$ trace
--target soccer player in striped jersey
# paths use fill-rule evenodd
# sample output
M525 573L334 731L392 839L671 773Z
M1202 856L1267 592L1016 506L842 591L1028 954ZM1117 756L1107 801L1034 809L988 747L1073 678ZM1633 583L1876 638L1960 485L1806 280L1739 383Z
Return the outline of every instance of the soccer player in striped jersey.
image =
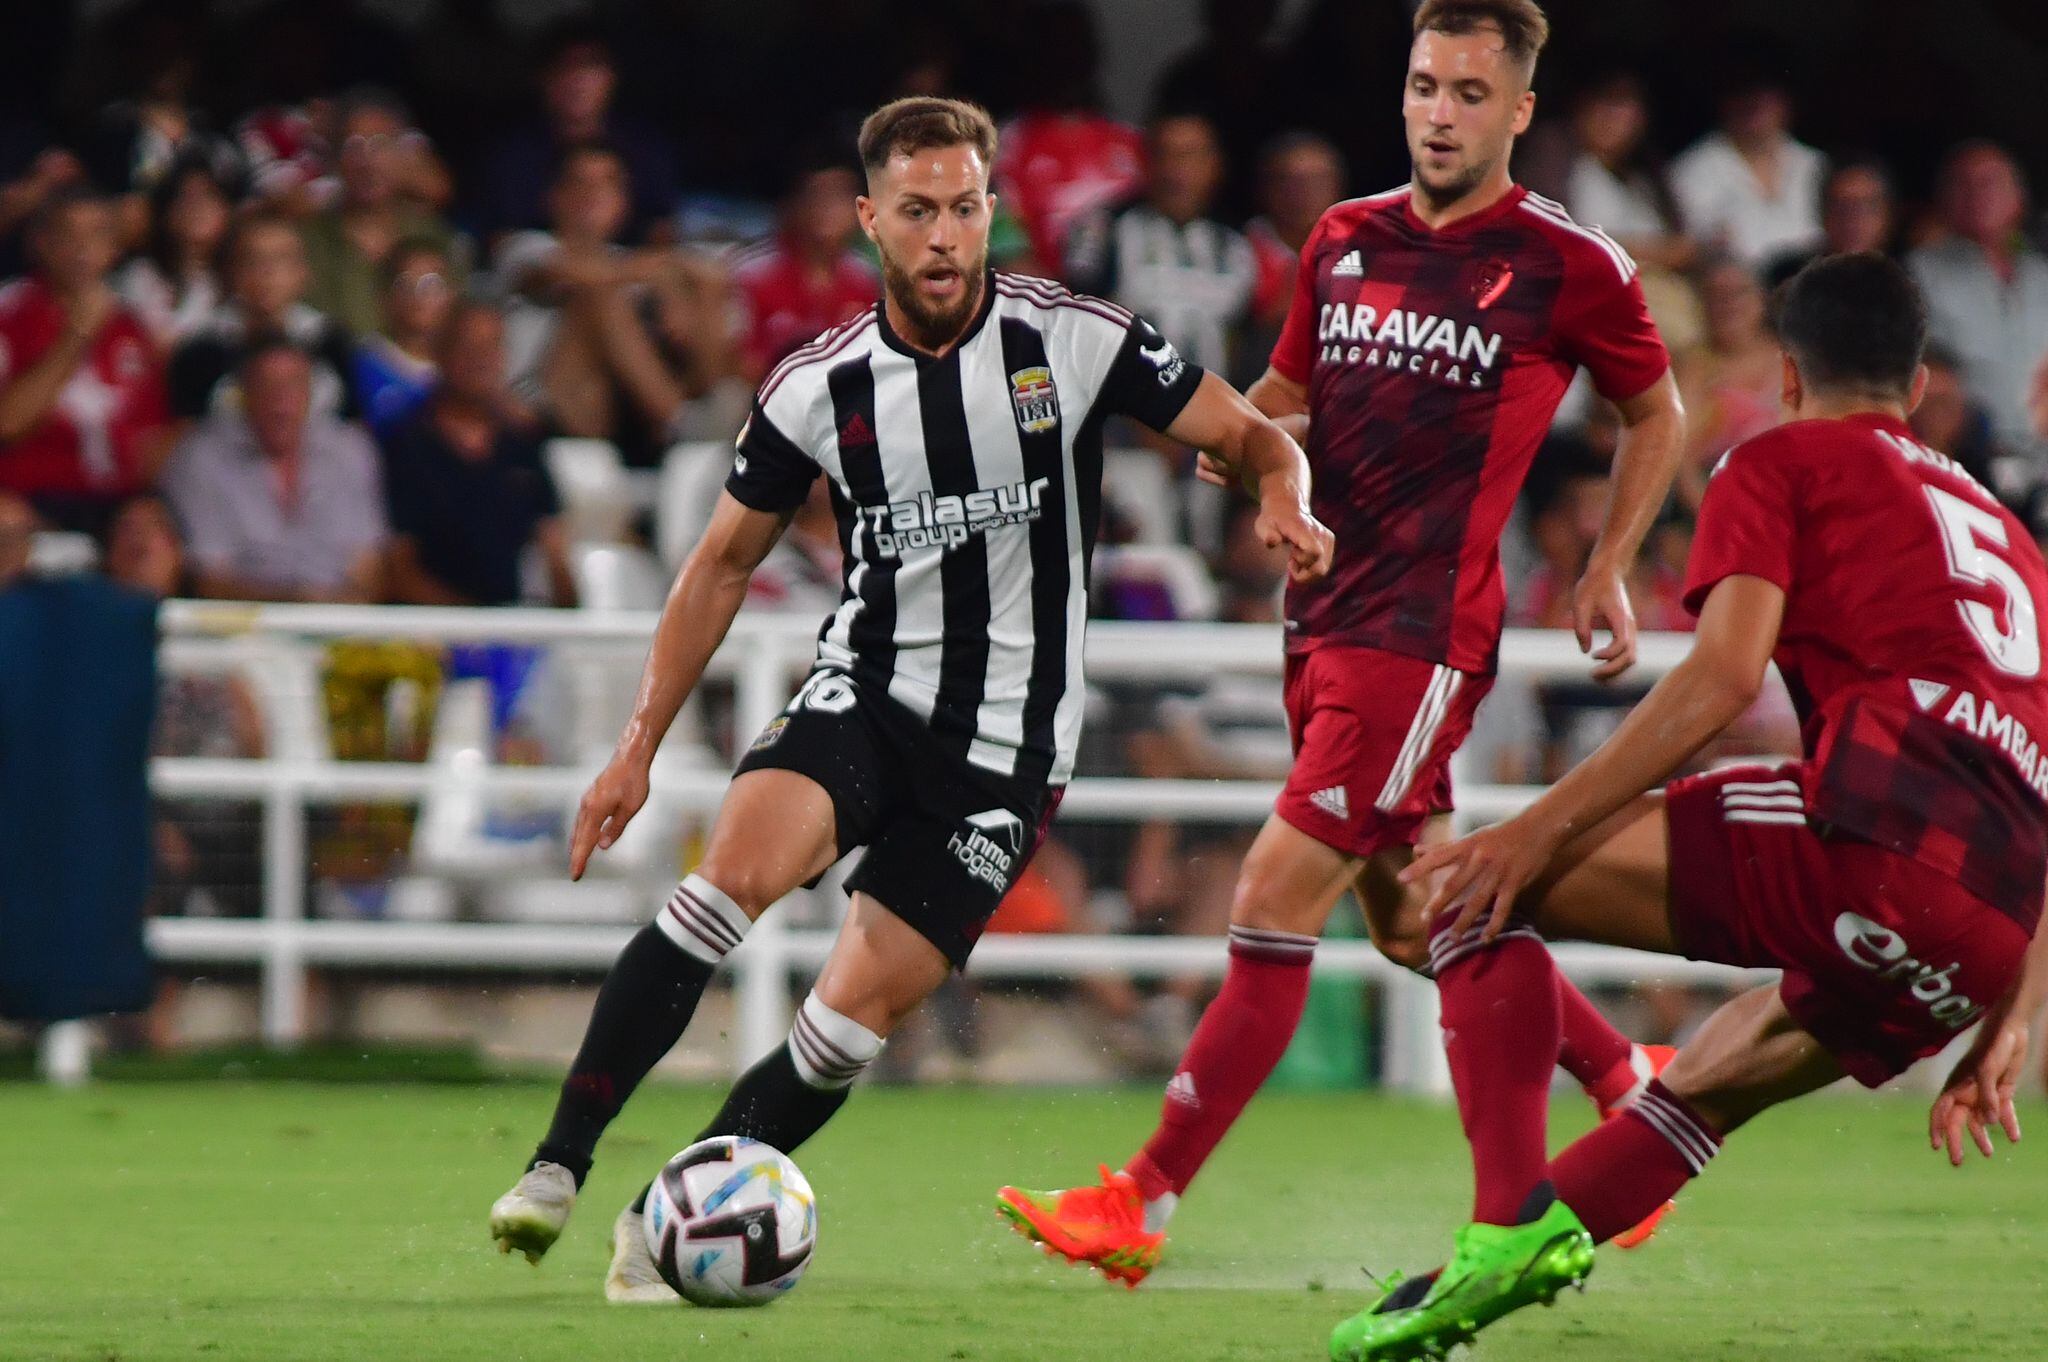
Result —
M660 618L632 716L612 760L583 799L572 836L571 874L580 877L594 851L611 845L647 798L651 756L738 610L750 576L821 475L827 480L845 548L844 600L822 627L813 675L744 754L699 865L608 974L548 1131L519 1183L492 1208L492 1237L537 1261L563 1229L601 1133L653 1064L681 1037L716 966L768 907L860 847L848 919L787 1040L740 1078L703 1135L748 1135L789 1153L829 1120L900 1021L969 954L995 907L1035 850L1073 768L1084 703L1081 664L1089 563L1100 518L1103 422L1123 414L1208 452L1257 490L1261 539L1288 548L1293 579L1307 582L1329 569L1333 541L1308 510L1308 464L1294 440L1219 378L1186 361L1148 323L1117 307L1040 280L991 273L986 266L996 132L983 110L957 101L916 98L885 105L864 124L859 144L868 182L857 211L883 262L883 300L788 356L763 382L707 533L679 574ZM614 1221L610 1300L672 1300L646 1249L633 1206Z
M1681 404L1631 260L1613 241L1512 182L1509 151L1534 111L1529 82L1549 26L1535 0L1428 0L1418 9L1403 107L1415 175L1410 186L1329 208L1304 244L1292 307L1253 402L1304 435L1314 474L1314 512L1337 531L1337 560L1327 578L1290 585L1286 606L1286 696L1296 760L1274 812L1247 855L1234 893L1228 973L1167 1087L1160 1124L1145 1146L1099 1184L1048 1194L1003 1188L998 1204L1026 1234L1133 1285L1158 1253L1172 1208L1285 1051L1303 1011L1315 942L1340 895L1355 889L1374 940L1391 959L1419 970L1427 965L1421 898L1395 879L1417 847L1447 836L1452 799L1449 765L1492 681L1505 606L1498 539L1573 372L1582 366L1624 419L1606 523L1572 603L1580 644L1591 652L1596 626L1609 630L1593 675L1612 678L1632 663L1635 627L1623 580L1672 480L1680 448ZM1559 1061L1606 1111L1632 1097L1656 1061L1619 1034L1567 980L1558 980L1566 1024Z
M1822 257L1786 284L1777 306L1787 423L1734 447L1708 482L1687 574L1684 605L1700 617L1692 648L1601 747L1513 820L1423 852L1403 876L1430 889L1431 956L1444 1002L1446 1051L1473 1157L1476 1205L1445 1269L1404 1281L1332 1334L1335 1362L1437 1357L1501 1317L1585 1277L1603 1243L1703 1173L1727 1136L1763 1111L1849 1076L1874 1088L1982 1024L1930 1110L1929 1142L1960 1166L1968 1140L1989 1158L1994 1128L2020 1138L2012 1097L2025 1068L2029 1026L2048 994L2048 941L2038 930L2048 869L2048 767L2038 744L2048 725L2039 620L2048 612L2048 567L2024 524L1947 454L1920 444L1905 420L1925 389L1926 304L1901 266L1875 253ZM1544 1115L1559 1026L1551 935L1782 972L1720 1007L1627 1112L1548 1158ZM1657 787L1752 703L1774 660L1803 718L1804 760L1722 769Z

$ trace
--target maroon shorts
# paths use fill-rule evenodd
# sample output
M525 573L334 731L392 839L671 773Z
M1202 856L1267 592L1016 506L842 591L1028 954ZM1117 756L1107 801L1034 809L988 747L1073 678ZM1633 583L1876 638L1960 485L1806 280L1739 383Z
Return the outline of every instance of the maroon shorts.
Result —
M1284 695L1295 759L1275 811L1286 823L1340 852L1363 857L1390 846L1413 845L1427 817L1452 809L1450 758L1469 733L1477 707L1492 685L1492 677L1376 649L1334 644L1287 656Z
M2030 938L2014 920L1930 867L1855 837L1816 831L1803 813L1806 764L1727 768L1672 783L1666 798L1673 933L1686 956L1741 966L1783 968L1780 995L1792 1016L1860 1082L1874 1087L1949 1044L2015 981Z

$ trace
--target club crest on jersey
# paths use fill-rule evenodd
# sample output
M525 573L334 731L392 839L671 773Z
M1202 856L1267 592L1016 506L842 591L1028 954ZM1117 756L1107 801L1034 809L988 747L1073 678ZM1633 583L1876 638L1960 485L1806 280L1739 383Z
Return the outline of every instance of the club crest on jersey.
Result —
M1050 370L1043 366L1032 366L1015 371L1010 376L1013 400L1019 429L1028 434L1040 433L1054 428L1059 420L1057 394Z
M1492 258L1484 262L1474 283L1472 291L1477 308L1483 311L1496 304L1506 292L1514 277L1512 265L1504 259Z

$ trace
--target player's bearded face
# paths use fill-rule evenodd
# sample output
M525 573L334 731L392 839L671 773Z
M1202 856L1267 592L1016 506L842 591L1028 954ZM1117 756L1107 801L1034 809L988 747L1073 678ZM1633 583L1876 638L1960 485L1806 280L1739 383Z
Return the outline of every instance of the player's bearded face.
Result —
M1453 204L1478 189L1506 159L1515 136L1526 126L1533 103L1524 86L1524 78L1502 51L1499 34L1484 30L1459 36L1425 30L1414 44L1404 95L1404 119L1416 186L1424 197L1437 205Z
M962 333L981 305L988 250L988 231L995 198L986 191L986 171L973 148L959 147L899 156L874 178L871 194L860 201L863 224L877 244L888 297L913 334L908 339L930 347L942 346Z

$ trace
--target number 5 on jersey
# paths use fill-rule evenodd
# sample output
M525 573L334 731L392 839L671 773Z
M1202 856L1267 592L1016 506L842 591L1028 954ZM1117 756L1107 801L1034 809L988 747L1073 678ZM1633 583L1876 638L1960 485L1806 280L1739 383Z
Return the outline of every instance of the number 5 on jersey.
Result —
M2031 679L2040 673L2041 655L2038 622L2032 597L2018 571L1982 540L1999 550L2009 547L2007 527L1999 516L1931 484L1925 488L1942 533L1944 548L1953 578L1966 583L1995 586L2005 597L2006 626L2001 629L1996 610L1979 600L1958 599L1960 615L1994 665L2016 677Z

